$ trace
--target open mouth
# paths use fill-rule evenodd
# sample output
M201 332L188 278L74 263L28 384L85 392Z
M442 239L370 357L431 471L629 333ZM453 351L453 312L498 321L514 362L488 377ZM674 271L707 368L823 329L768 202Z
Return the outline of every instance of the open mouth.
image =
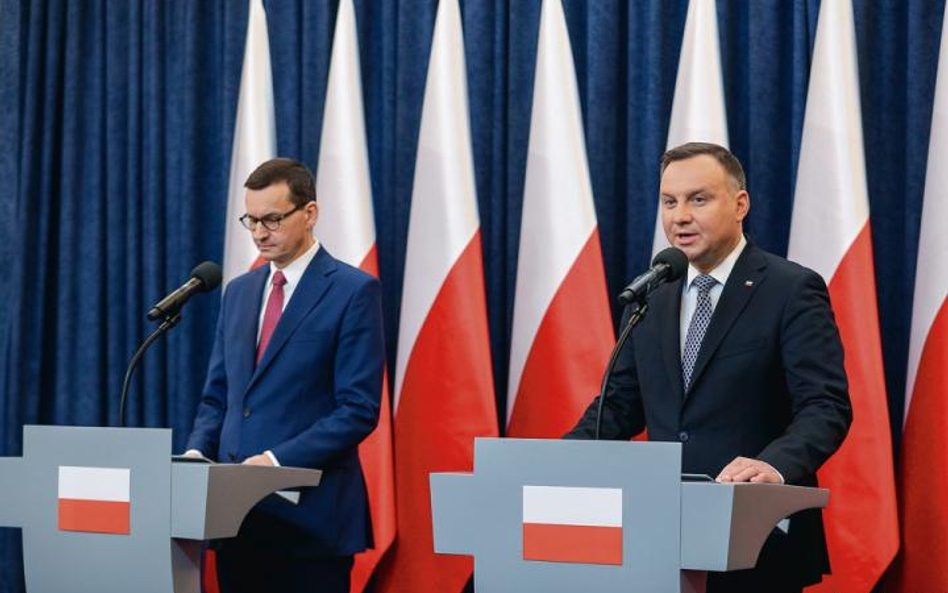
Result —
M697 233L680 232L675 235L675 239L677 244L686 246L692 244L696 241L698 237Z

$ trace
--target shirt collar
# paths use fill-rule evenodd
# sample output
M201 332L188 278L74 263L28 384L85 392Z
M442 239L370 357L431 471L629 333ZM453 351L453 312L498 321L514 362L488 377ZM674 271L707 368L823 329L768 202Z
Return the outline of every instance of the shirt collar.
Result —
M300 280L306 269L317 253L320 247L319 240L314 240L314 244L305 252L299 257L283 268L278 268L272 261L270 264L270 272L268 280L268 284L272 281L272 277L277 270L282 271L289 287L295 287Z
M737 260L747 244L746 239L742 233L739 243L719 265L707 274L713 277L723 287L726 283L728 278ZM684 290L688 290L692 285L693 280L702 273L689 263L687 281Z

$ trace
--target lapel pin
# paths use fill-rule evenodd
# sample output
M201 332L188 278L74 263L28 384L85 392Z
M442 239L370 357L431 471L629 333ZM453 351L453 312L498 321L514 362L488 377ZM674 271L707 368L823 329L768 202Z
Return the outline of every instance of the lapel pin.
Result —
M753 286L754 282L751 280L745 280L744 285L744 286L749 288Z

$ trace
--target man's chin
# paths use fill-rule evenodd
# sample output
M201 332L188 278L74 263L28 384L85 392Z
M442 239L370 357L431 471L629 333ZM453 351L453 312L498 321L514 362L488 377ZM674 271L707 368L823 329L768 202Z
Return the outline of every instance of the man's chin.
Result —
M683 252L687 257L689 262L692 262L695 258L700 257L700 251L697 246L693 243L683 243L676 241L672 243L672 245Z
M272 262L274 258L272 252L266 251L262 251L258 249L258 253L252 265L251 264L251 269L256 269L264 265L266 265Z

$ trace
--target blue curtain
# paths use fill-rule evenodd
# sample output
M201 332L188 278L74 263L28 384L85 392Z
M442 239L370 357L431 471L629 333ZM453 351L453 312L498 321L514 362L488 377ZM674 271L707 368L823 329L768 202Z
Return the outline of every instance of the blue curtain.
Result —
M152 303L182 282L196 262L221 259L228 173L248 5L241 0L0 0L0 264L0 455L19 455L23 423L104 425L116 422L121 381L130 355L152 328L143 315ZM615 293L648 263L658 192L657 162L665 144L687 0L564 0L581 95L590 167L610 292ZM864 129L887 385L896 444L901 422L911 301L937 57L944 4L942 0L855 0ZM540 0L462 0L477 188L481 216L492 349L499 409L503 411ZM717 0L731 147L746 166L754 205L746 228L755 241L778 254L786 253L818 0ZM436 0L356 0L389 359L394 364L414 161ZM337 0L267 0L280 153L316 166ZM179 327L147 354L132 390L129 413L131 425L174 427L176 447L183 445L203 379L219 298L195 298ZM21 591L19 533L4 529L0 541L0 593Z

